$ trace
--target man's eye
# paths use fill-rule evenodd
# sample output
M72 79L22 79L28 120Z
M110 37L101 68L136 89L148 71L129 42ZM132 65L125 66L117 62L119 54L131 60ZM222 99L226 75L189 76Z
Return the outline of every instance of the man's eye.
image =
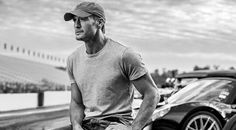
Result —
M84 21L88 20L88 17L81 17L80 20Z
M76 18L72 18L73 22L77 21L76 20Z

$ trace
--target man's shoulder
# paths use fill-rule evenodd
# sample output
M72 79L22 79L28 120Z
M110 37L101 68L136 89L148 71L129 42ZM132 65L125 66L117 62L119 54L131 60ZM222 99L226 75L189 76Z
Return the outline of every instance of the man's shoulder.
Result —
M119 42L115 41L111 39L109 41L111 45L111 52L115 54L115 53L121 56L123 58L121 59L126 58L130 59L128 58L132 57L131 58L135 56L135 57L140 55L139 53L130 47L127 46L122 44Z
M123 52L124 51L129 48L130 47L128 47L125 45L117 41L112 40L114 39L109 39L109 43L114 50Z

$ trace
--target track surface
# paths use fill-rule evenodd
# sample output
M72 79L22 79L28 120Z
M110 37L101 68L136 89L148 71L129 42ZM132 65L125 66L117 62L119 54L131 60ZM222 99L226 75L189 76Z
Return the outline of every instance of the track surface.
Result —
M0 130L47 130L51 129L50 130L62 127L67 125L70 123L69 120L69 109L65 109L68 107L63 107L59 106L58 108L62 107L60 108L62 109L55 109L47 108L35 110L29 110L16 112L4 113L0 113ZM26 115L23 115L24 113L27 113ZM30 111L34 111L32 112L30 114ZM21 114L19 113L23 113L23 114ZM7 117L6 115L7 113Z

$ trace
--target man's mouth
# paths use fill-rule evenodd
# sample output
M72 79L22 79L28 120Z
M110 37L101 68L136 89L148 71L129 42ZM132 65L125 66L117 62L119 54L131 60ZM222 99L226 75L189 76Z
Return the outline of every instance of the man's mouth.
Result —
M84 31L76 31L75 34L80 34Z

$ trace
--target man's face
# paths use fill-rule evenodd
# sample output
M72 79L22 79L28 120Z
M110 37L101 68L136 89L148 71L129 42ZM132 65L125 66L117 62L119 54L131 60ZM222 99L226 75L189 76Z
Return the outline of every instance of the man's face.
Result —
M78 40L85 41L85 42L91 39L95 36L97 30L97 26L96 26L94 18L90 16L88 17L81 18L76 16L74 16L73 20L74 22L74 26L76 38Z

